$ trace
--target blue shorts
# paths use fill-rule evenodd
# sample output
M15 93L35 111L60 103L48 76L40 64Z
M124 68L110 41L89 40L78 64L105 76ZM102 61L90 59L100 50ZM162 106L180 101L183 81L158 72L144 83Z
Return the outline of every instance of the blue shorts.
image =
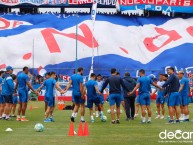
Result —
M180 104L180 105L185 106L189 105L189 96L187 95L183 95L179 94Z
M44 102L47 103L48 103L49 99L50 98L45 96L44 98Z
M178 92L172 92L168 97L168 106L173 106L171 107L178 106L179 106L180 103L179 94Z
M137 96L136 99L136 104L139 104L139 96Z
M104 104L104 95L100 96L101 95L97 95L98 98L100 102L98 103L100 104Z
M22 103L27 103L28 101L28 92L24 90L20 90L18 91L19 95L19 101Z
M87 106L89 109L93 108L93 104L96 104L94 105L99 106L100 102L100 97L95 97L97 98L89 99L87 101Z
M1 94L0 96L0 104L5 104L5 101L3 96Z
M143 94L139 94L138 98L139 96L139 103L142 107L142 105L149 106L150 106L150 102L151 102L150 98L150 94L148 93L141 93Z
M121 102L124 101L124 97L125 96L121 95Z
M14 104L18 104L18 97L16 96L12 96L13 105Z
M116 105L118 107L120 107L121 99L121 94L110 94L109 97L109 102L110 106L111 106L115 105L116 102Z
M81 98L81 95L74 95L74 103L77 104L84 104L85 102L85 100Z
M55 105L55 97L47 97L47 102L48 100L47 104L48 102L48 107L54 107Z
M156 104L164 104L165 103L165 99L164 96L158 96L157 94L156 100Z
M11 103L13 103L12 99L12 95L2 95L2 96L4 99L5 103L13 104Z

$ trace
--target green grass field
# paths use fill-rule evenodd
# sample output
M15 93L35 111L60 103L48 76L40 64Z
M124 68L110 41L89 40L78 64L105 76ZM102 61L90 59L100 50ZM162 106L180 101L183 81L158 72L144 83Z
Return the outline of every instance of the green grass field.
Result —
M107 122L101 122L99 118L95 118L95 123L90 123L90 119L88 109L86 109L86 119L89 123L89 128L90 136L86 137L80 137L76 136L72 137L68 137L68 132L70 123L70 119L71 111L60 111L56 109L54 114L56 122L52 123L43 123L44 115L44 102L29 102L28 106L32 105L39 108L31 110L27 109L27 118L31 121L27 122L18 122L14 120L10 121L0 120L0 145L71 145L75 144L82 145L141 145L172 144L176 144L176 142L174 143L168 142L164 143L160 143L159 133L166 130L171 131L179 130L186 131L193 131L193 122L176 124L164 124L168 121L166 119L162 120L155 120L156 113L155 107L155 103L152 103L153 113L152 124L140 124L140 117L133 121L127 121L126 122L124 112L121 116L121 124L117 124L113 125L110 122L110 114L105 113L108 119ZM34 125L37 123L42 123L45 128L44 132L34 132ZM79 123L80 116L77 116L75 124L75 130L77 130ZM12 128L14 132L6 132L5 129L8 128ZM177 141L177 144L184 144L180 141L176 140L171 141ZM109 108L106 102L105 108L106 110ZM193 109L190 105L190 112L193 112ZM187 141L193 141L192 139ZM193 144L189 142L188 144Z

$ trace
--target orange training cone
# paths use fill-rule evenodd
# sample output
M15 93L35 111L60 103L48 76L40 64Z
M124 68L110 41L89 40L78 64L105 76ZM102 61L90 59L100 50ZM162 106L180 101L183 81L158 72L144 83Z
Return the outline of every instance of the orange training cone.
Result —
M74 123L72 121L70 124L69 133L68 131L68 136L74 136Z
M30 107L30 110L33 110L32 104Z
M82 122L80 122L78 130L78 136L84 136L83 129Z
M85 122L84 127L84 136L89 136L89 135L88 122Z

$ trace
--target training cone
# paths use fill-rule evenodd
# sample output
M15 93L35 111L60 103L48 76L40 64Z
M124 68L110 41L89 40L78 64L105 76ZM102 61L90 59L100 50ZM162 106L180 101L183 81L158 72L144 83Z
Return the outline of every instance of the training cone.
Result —
M30 110L33 110L32 104L30 107Z
M78 130L78 136L84 136L83 129L82 122L80 122Z
M89 135L88 122L85 122L84 127L84 136L89 136Z
M74 136L74 123L72 121L70 124L69 133L68 131L68 136Z

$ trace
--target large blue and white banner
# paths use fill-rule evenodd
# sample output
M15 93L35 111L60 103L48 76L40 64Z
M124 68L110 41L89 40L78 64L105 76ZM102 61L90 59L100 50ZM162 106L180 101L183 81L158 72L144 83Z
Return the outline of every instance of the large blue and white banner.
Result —
M138 70L142 68L153 74L163 73L168 66L174 66L178 70L182 69L190 74L193 67L193 63L192 59L193 55L193 18L179 18L157 17L152 17L148 18L140 17L111 16L97 15L97 19L95 22L95 35L92 34L92 20L90 19L90 15L81 15L78 17L71 15L54 15L50 14L34 15L17 15L7 14L0 17L0 68L3 69L7 66L11 65L16 68L21 68L26 65L32 68L44 68L48 70L56 69L60 74L71 75L75 66L76 50L76 23L78 23L78 65L88 69L84 75L88 75L91 67L92 57L92 49L94 49L94 72L109 75L110 68L114 67L120 70L122 74L126 71L130 71L134 77L137 74ZM92 38L94 37L94 44L92 46Z
M162 11L164 13L169 13L174 12L174 13L178 12L185 13L193 13L193 0L117 0L117 6L116 4L117 9L121 10L122 11L126 11L136 13L140 13L140 10L160 11Z

